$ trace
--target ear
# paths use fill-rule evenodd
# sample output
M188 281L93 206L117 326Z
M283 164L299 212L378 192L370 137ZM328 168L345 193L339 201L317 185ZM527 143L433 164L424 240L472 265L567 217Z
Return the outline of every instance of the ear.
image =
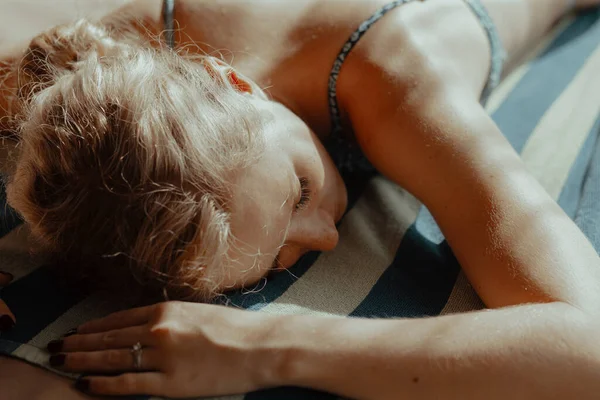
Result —
M249 82L238 75L232 68L227 74L230 84L237 90L243 93L247 93L252 94L252 88Z
M252 87L250 83L246 78L242 77L230 66L221 60L215 57L208 57L202 62L206 70L212 78L217 80L226 79L230 83L233 88L242 93L253 93Z

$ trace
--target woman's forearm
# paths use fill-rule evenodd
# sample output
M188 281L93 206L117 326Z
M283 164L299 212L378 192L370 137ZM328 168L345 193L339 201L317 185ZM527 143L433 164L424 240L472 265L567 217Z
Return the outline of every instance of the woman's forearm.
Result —
M488 307L501 307L527 303L564 302L591 313L600 313L600 258L589 240L529 172L526 166L487 116L483 116L481 123L473 122L475 134L481 137L449 156L459 158L464 155L464 161L458 163L456 170L444 174L445 179L455 179L437 190L440 192L431 209L469 280Z
M600 346L595 337L599 323L577 309L563 303L550 303L423 319L381 320L318 318L307 316L290 316L277 324L268 340L266 356L276 350L279 354L274 375L278 379L271 384L307 386L359 399L467 399L471 398L502 399L592 398L600 389Z

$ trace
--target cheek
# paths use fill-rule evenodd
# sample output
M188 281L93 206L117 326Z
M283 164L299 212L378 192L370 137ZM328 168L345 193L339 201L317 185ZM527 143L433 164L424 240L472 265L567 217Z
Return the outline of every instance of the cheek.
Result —
M340 220L347 207L347 191L346 186L337 168L334 164L333 161L325 149L321 146L319 153L322 161L324 177L323 195L328 197L322 201L331 203L331 211L336 223Z
M278 257L278 265L277 270L287 269L291 267L299 260L301 256L308 252L308 249L300 248L291 244L287 244L281 248Z
M266 276L268 269L265 265L261 265L258 261L252 261L248 260L246 264L240 263L235 263L222 271L216 279L219 284L220 291L226 291L238 289L253 289L255 285L262 285L262 278Z

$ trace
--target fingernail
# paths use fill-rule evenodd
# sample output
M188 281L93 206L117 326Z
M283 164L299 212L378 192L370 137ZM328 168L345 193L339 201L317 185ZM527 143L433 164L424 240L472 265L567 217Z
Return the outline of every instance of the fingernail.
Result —
M15 323L9 315L3 315L1 316L0 317L0 330L1 332L6 331L12 328L15 324Z
M50 356L49 360L49 364L53 367L59 367L63 365L64 365L65 359L66 358L65 354L58 354Z
M51 353L57 353L61 351L63 346L63 340L51 340L47 345L47 350Z
M14 279L14 275L8 272L0 271L0 275L1 274L5 276L10 280L13 280Z
M63 336L63 338L77 334L77 328L73 328L66 332Z
M75 389L76 389L82 392L88 392L90 387L90 381L87 379L79 379L75 381L74 385Z

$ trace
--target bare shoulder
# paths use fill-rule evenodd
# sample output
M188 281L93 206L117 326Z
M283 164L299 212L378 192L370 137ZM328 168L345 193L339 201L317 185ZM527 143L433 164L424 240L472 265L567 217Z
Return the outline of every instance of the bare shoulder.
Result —
M0 56L10 51L21 50L36 35L57 25L63 24L82 17L97 19L117 11L135 10L140 13L142 9L150 10L162 1L160 0L79 0L67 2L49 2L45 0L29 0L27 1L11 1L2 3L0 17Z
M411 99L407 95L413 96L421 94L427 96L429 91L439 89L439 85L460 87L469 92L474 98L478 97L486 81L490 63L489 45L484 31L477 19L463 0L429 0L424 2L413 1L391 11L371 27L361 39L346 61L347 67L340 76L340 95L348 102L357 102L364 101L370 104L397 106Z
M431 0L424 2L410 2L392 11L370 28L347 59L347 69L341 72L338 84L338 94L341 105L363 150L380 171L392 175L402 185L413 184L416 175L410 171L437 169L429 176L437 176L440 168L458 168L459 164L471 162L465 158L459 163L450 156L460 147L465 157L482 157L483 141L502 142L496 127L479 104L479 97L489 73L489 44L480 23L463 1Z

